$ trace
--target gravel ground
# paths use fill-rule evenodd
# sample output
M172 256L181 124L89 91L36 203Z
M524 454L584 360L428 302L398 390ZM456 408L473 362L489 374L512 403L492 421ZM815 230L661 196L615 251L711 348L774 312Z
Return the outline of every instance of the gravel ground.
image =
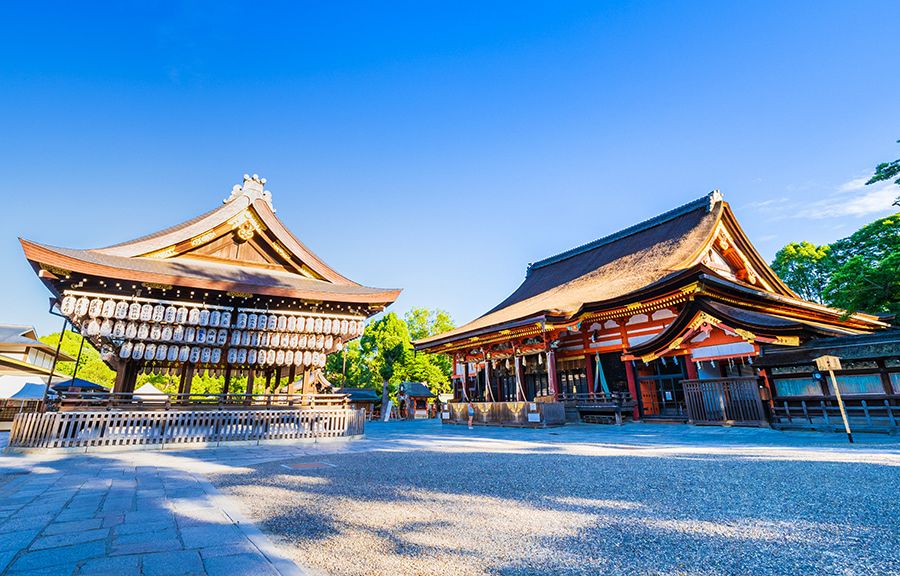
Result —
M667 432L664 441L644 434L648 426L603 429L592 442L592 430L582 426L549 431L444 429L430 424L428 428L376 429L350 453L332 453L250 466L237 473L212 475L212 482L238 497L246 510L299 563L315 574L349 575L612 574L900 574L900 449L896 446L855 447L791 443L792 437L769 431L747 443L736 443L718 430ZM317 463L325 467L294 469L289 466Z

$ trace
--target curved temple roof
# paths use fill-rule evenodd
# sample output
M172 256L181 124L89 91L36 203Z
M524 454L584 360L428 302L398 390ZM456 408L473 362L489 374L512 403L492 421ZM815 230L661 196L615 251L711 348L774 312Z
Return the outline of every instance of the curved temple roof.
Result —
M751 289L757 294L802 306L813 305L802 300L781 281L747 239L720 193L715 191L685 205L613 234L530 265L525 280L511 295L483 316L454 330L418 341L414 344L420 349L464 339L470 336L541 321L547 316L568 318L574 316L586 305L598 306L604 302L628 298L683 275L691 270L709 271L709 266L718 266L724 281ZM828 310L838 319L841 312Z
M122 243L98 249L75 249L55 247L20 239L25 255L37 269L47 267L103 277L214 290L240 292L304 299L387 305L396 299L401 290L365 287L343 276L329 266L293 235L275 215L269 191L263 189L265 179L245 174L243 184L235 186L222 206L178 225Z

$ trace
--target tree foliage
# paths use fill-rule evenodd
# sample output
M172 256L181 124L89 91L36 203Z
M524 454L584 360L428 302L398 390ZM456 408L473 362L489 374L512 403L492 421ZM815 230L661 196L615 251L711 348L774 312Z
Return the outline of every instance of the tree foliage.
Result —
M81 355L78 365L77 377L107 387L112 387L115 381L115 372L102 361L100 354L88 341L84 339L84 345L81 351ZM71 357L78 359L78 354L83 338L77 333L67 330L63 334L60 350ZM56 372L70 376L75 375L75 360L66 362L57 362ZM40 338L41 341L55 349L60 339L60 332Z
M868 185L890 180L896 177L893 183L900 185L900 158L891 162L880 163L876 166L874 175L865 183ZM899 195L894 204L900 206L900 197ZM900 143L900 139L896 142Z
M807 242L789 244L778 252L772 267L792 289L802 296L850 312L888 313L900 315L900 212L890 217L882 218L864 226L849 237L839 240L830 245L817 247Z
M361 338L348 344L343 351L330 356L326 368L326 377L336 385L352 387L367 387L383 391L386 385L389 396L395 396L400 383L404 381L418 381L427 383L434 393L450 391L451 360L445 355L418 353L413 350L412 341L452 329L454 325L449 315L445 311L413 308L401 319L396 313L389 313L368 324Z

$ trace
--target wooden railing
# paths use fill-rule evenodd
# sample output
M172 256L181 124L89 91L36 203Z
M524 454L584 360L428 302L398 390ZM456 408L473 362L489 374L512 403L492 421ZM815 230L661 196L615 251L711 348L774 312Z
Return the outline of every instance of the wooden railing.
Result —
M308 410L331 409L346 409L349 405L349 395L343 394L183 394L137 395L128 393L61 392L55 406L61 411L109 410L116 409L139 410L186 410L263 408L268 409L299 409Z
M627 392L615 392L608 394L601 393L562 393L558 394L558 400L565 405L567 410L577 414L577 418L588 423L603 423L614 422L620 425L626 416L633 413L636 403Z
M345 437L364 434L365 418L363 410L303 410L141 411L111 411L55 412L20 414L15 417L9 439L9 448L108 448L138 446L162 449L179 445L200 444L208 446L231 442L258 442L272 440L291 440Z
M781 429L813 429L827 431L844 431L843 423L836 397L806 397L804 398L778 398L774 401L773 416L773 427ZM900 429L900 395L873 395L869 396L843 395L845 410L852 429L859 431L894 432Z
M682 381L689 421L694 424L743 425L763 426L768 425L759 390L760 380L755 377L733 377L728 378L689 380Z
M561 403L538 402L473 402L475 413L473 422L477 424L507 426L538 427L561 425L565 424L565 408ZM442 421L446 423L465 424L468 420L468 403L450 403L445 406L445 411L442 415Z

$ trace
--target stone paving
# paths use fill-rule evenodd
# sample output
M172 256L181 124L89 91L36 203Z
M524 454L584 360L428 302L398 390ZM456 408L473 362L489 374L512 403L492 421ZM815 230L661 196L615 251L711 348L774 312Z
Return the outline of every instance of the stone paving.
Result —
M629 446L652 445L653 449L713 454L720 449L741 450L744 456L776 459L803 450L804 457L826 461L900 463L900 451L895 437L862 435L852 448L841 435L636 424L623 427L601 426L577 426L548 430L517 430L479 427L474 430L431 422L369 423L366 440L315 444L250 446L184 451L113 453L6 455L0 457L0 572L4 576L32 574L99 574L296 575L305 573L291 558L303 562L292 548L276 545L243 515L246 508L237 498L220 493L207 478L251 476L264 465L280 467L279 462L318 460L320 456L368 452L427 452L439 454L458 452L576 454L583 450L629 450ZM0 447L6 442L6 434L1 434Z

